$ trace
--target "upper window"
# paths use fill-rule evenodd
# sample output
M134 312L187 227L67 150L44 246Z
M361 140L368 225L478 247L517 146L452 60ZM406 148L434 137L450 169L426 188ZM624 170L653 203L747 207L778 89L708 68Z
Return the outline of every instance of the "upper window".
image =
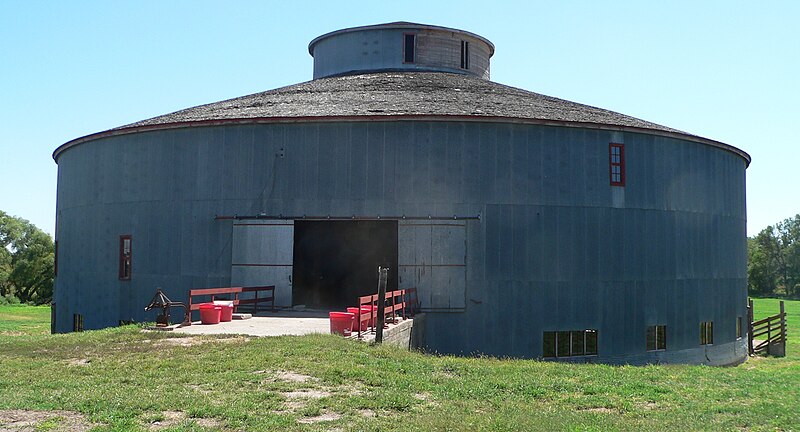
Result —
M404 58L403 63L415 63L415 44L416 34L404 34L404 43L403 52Z
M713 344L713 321L705 321L700 323L700 345L708 345Z
M656 325L654 326L648 326L646 336L646 347L647 351L666 350L666 325Z
M119 280L131 280L132 255L132 238L129 234L120 236L119 251Z
M597 330L589 329L588 330L548 332L543 332L543 357L559 357L582 356L597 355Z
M469 41L461 41L461 58L460 67L463 69L469 69L469 56L470 58L469 49Z
M613 186L625 186L625 160L624 145L612 143L609 146L609 160L610 184Z

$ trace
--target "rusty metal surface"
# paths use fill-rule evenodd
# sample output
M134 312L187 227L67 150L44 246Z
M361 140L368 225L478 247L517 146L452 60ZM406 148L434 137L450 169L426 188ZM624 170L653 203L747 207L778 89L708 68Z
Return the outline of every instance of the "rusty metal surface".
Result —
M184 303L171 301L162 291L160 287L159 287L151 301L144 309L145 311L149 311L153 309L161 309L161 313L156 318L156 325L159 327L165 327L170 325L170 308L175 307L180 307L184 309L184 317L182 323L186 324L190 323L190 311Z

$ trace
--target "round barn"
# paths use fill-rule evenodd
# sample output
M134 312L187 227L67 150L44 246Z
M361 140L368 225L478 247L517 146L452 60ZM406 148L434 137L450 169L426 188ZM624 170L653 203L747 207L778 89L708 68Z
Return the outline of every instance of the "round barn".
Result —
M184 301L191 288L275 284L276 306L339 309L376 290L376 266L389 266L389 289L416 287L425 317L424 348L436 352L631 364L659 362L731 364L746 358L746 258L745 171L751 159L744 151L723 143L613 112L490 82L490 59L496 49L486 38L458 29L399 22L334 31L312 40L308 48L315 61L312 81L183 110L72 140L57 148L53 156L58 165L57 242L54 330L94 329L153 318L142 310L159 286L176 301Z

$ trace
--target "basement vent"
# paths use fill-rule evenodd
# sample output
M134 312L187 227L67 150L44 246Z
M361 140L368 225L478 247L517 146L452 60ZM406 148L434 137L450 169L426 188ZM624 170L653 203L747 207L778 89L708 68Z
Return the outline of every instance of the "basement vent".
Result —
M73 331L76 332L82 332L84 329L84 320L82 314L73 314Z

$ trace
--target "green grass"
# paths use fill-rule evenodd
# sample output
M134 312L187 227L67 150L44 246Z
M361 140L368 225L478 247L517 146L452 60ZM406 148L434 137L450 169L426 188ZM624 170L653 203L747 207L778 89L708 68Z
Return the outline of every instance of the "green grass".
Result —
M346 430L389 431L428 430L522 430L800 430L800 347L792 335L800 335L800 301L788 302L790 341L787 358L756 358L736 367L675 366L619 367L599 365L574 365L535 361L431 356L384 346L372 346L328 335L268 338L220 337L178 338L168 333L147 333L134 326L61 335L19 329L48 328L48 312L0 309L2 326L11 332L0 337L0 409L64 410L81 413L100 430L146 430L157 422L170 426L166 430ZM778 312L776 300L757 299L756 317ZM307 424L299 423L323 414L336 414L338 419ZM39 430L59 430L58 416L39 425ZM314 397L292 397L302 391ZM24 317L9 323L10 316Z
M42 335L50 333L50 306L4 305L0 305L0 337L26 335Z

